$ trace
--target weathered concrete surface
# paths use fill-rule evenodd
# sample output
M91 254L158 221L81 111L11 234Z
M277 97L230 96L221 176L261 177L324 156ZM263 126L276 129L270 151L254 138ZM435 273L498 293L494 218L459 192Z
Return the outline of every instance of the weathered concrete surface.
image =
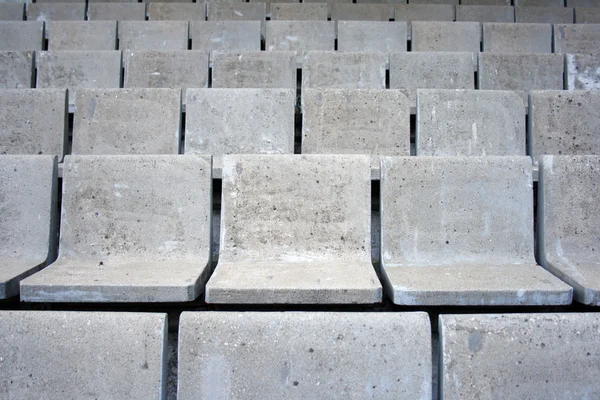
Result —
M117 21L53 21L49 23L51 27L48 46L49 50L77 50L86 51L117 50Z
M186 312L181 315L179 351L179 382L178 399L253 398L271 399L294 398L360 399L368 398L389 399L431 399L431 337L429 320L426 313L278 312L270 313L248 312Z
M386 67L388 59L387 54L381 53L353 52L314 52L310 51L305 53L303 62L302 81L302 88L325 88L386 89Z
M461 0L460 3L464 5L488 5L503 6L507 6L511 5L511 0Z
M600 262L597 253L600 219L598 182L600 175L600 156L595 156L541 156L538 190L538 235L539 257L541 265L574 288L574 299L585 304L600 305Z
M328 15L328 7L326 3L316 3L312 4L308 3L272 3L271 8L271 20L306 20L327 21Z
M238 3L216 2L211 2L207 4L207 20L211 21L228 20L251 21L265 21L266 17L266 7L265 3Z
M552 155L577 155L600 154L600 139L597 133L598 126L600 119L600 92L592 90L588 91L576 90L578 91L531 91L529 109L529 121L530 125L528 132L530 136L528 142L530 148L528 153L537 161L538 157L545 154Z
M456 5L458 4L458 0L411 0L410 3L413 4L447 4Z
M545 7L564 8L564 0L514 0L514 5L521 7Z
M155 314L104 312L24 311L1 311L0 315L2 340L0 347L4 364L9 367L0 369L0 380L8 385L5 392L8 398L32 399L37 398L85 399L132 398L159 399L166 395L166 364L167 314Z
M417 89L475 89L473 66L473 54L457 52L408 52L402 53L390 54L390 88L403 90L409 99L412 108L416 108L416 97Z
M295 3L300 3L299 0L272 0L274 1L268 0L251 0L248 2L253 3L265 3L266 7L266 10L267 14L272 14L272 8L272 4Z
M188 50L188 21L124 21L119 23L119 49L126 50Z
M44 22L40 21L0 21L0 45L0 50L8 50L27 51L42 50L44 38Z
M196 50L233 52L238 51L261 51L261 21L190 21L190 36L192 40L192 49Z
M581 399L597 397L600 387L596 372L600 359L597 347L600 336L597 328L600 321L600 315L591 313L574 313L570 314L504 314L472 315L441 315L439 320L441 347L441 395L448 400L471 398L538 399Z
M8 154L57 155L62 160L64 148L67 138L67 94L65 89L2 89L0 93L0 154Z
M593 8L589 7L583 8L576 8L574 12L575 14L575 22L578 23L596 23L594 24L600 23L600 6Z
M33 85L33 65L34 53L31 51L0 51L0 88L5 89L14 89L31 88Z
M19 281L35 272L53 260L55 253L57 226L57 199L58 195L57 160L56 156L24 155L1 155L0 160L0 191L2 195L0 206L3 211L0 226L2 237L0 248L0 299L8 298L19 294Z
M206 51L186 50L180 51L137 51L124 53L125 69L124 88L182 88L195 87L200 88L208 86L208 78L209 56Z
M185 153L214 154L214 169L222 169L222 155L228 154L294 154L294 118L296 99L296 89L188 89L186 95L186 132Z
M206 10L205 3L178 3L150 2L147 7L148 20L163 20L186 21L193 21L191 20L204 21L206 18Z
M88 20L94 20L125 21L129 20L136 21L144 21L146 14L146 3L94 3L90 1L88 5L87 16Z
M552 53L552 24L506 23L483 23L483 51L488 52L511 53Z
M337 3L333 3L331 8L332 12L331 17L333 21L343 20L366 21L387 21L391 18L388 4L357 4Z
M600 44L600 24L556 24L553 26L554 32L554 51L558 53L584 53L597 54Z
M565 57L566 88L570 90L579 90L600 89L600 55L566 54Z
M466 21L489 22L505 22L510 23L515 22L514 7L510 6L488 5L456 5L456 21Z
M454 21L456 13L454 5L448 4L395 4L395 21L407 21L407 34L409 40L412 36L412 21Z
M42 51L37 53L37 88L67 88L69 96L69 106L74 106L77 88L120 88L122 64L120 51Z
M332 8L334 3L337 4L339 3L350 4L354 2L351 0L303 0L303 3L326 3L328 7L328 18L331 18L332 14Z
M25 7L24 3L0 3L0 21L23 21L25 14Z
M63 170L63 189L59 256L56 262L21 283L21 299L25 301L48 302L172 302L193 300L201 294L207 277L210 254L211 170L210 157L171 155L146 155L142 156L66 156Z
M177 89L82 89L78 90L76 98L76 111L74 119L72 154L94 154L98 155L117 154L177 154L179 150L181 117L180 113L181 103L181 90Z
M338 43L337 50L345 52L374 52L389 53L406 52L407 48L407 24L403 22L358 21L339 21L337 26L338 30Z
M309 51L333 51L336 37L335 28L335 23L328 21L266 21L266 50L271 51L275 50L284 51L297 51L297 64L301 67L304 52Z
M41 3L32 3L27 5L27 21L81 21L85 20L85 2L77 3Z
M535 263L534 255L532 184L532 166L530 157L488 157L383 157L381 179L382 277L386 291L395 304L410 305L533 305L571 304L572 289Z
M382 289L371 262L370 238L370 184L371 178L370 157L366 155L245 155L224 157L221 245L219 263L207 286L206 301L210 303L247 303L262 304L271 303L302 304L377 303L381 301Z
M574 15L573 8L557 7L515 7L515 22L520 23L550 23L552 24L557 23L561 24L574 22Z
M277 88L296 89L297 83L296 52L274 51L270 52L260 51L250 52L226 53L213 52L212 57L213 64L212 73L212 88Z
M412 26L412 51L444 51L448 52L453 51L478 53L480 51L481 31L480 23L476 22L419 21L413 21Z
M583 7L596 8L600 7L600 0L565 0L566 4L566 7Z

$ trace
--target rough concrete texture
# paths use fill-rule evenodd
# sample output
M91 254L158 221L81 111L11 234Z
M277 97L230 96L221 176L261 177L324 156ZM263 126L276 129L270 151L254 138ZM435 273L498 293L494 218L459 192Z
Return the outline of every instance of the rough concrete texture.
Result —
M19 294L19 281L43 267L55 257L57 208L57 156L21 155L1 155L0 160L0 191L2 195L0 207L3 211L0 226L2 237L0 248L0 299L11 297Z
M336 50L346 52L374 52L389 53L406 52L407 48L407 24L403 22L358 21L338 21L338 46Z
M407 34L409 40L412 35L412 21L455 21L455 6L448 4L409 4L395 4L395 21L407 21Z
M483 23L483 51L488 52L511 53L552 53L552 24L507 23Z
M53 21L49 23L51 28L49 37L48 50L79 50L84 51L117 50L117 21Z
M25 12L25 7L24 3L0 3L0 21L20 21L24 20Z
M566 88L570 90L579 90L600 89L600 55L565 54L565 58Z
M390 88L403 90L409 99L411 108L416 108L416 97L417 89L475 89L473 66L473 53L447 52L408 52L402 53L390 54Z
M2 89L0 93L0 154L26 154L37 155L41 154L56 155L62 160L64 147L67 139L67 120L68 116L67 105L67 92L63 89Z
M530 125L528 132L530 136L528 142L530 148L528 153L537 161L538 157L542 155L579 155L600 154L600 141L597 132L600 116L600 92L592 90L588 91L579 90L575 91L530 91L529 120Z
M202 293L207 276L210 256L211 168L210 157L176 155L160 156L66 156L63 170L63 187L59 257L55 262L38 273L21 282L21 299L25 301L48 302L165 302L192 301Z
M505 6L510 6L511 4L511 0L462 0L459 2L463 5L486 5Z
M456 5L456 21L497 22L504 22L511 23L515 21L514 12L514 7L510 6L475 5Z
M598 184L599 180L600 156L541 156L538 195L538 235L539 257L541 265L574 288L574 298L583 304L600 305L600 263L597 254L600 221Z
M37 50L42 50L44 38L44 22L40 21L0 21L0 45L0 50L32 51Z
M31 51L0 51L0 88L5 89L14 89L31 88L33 85L33 74L34 70L33 63L34 53Z
M177 154L179 150L181 115L181 89L145 89L137 88L135 89L79 89L76 98L76 111L74 121L72 153L104 155L111 154Z
M547 7L564 8L564 0L514 0L514 5L521 7Z
M480 23L476 22L458 22L436 21L413 21L412 26L412 51L421 51L425 52L440 51L444 51L448 52L453 51L478 53L480 51L481 31Z
M260 51L253 52L223 53L216 52L212 53L212 88L277 88L296 89L297 83L296 52L284 52L274 51L270 52ZM277 7L275 3L273 10Z
M410 0L411 5L412 4L445 4L456 5L458 4L458 0Z
M576 8L574 12L575 12L575 23L592 23L596 24L600 23L600 6L595 8Z
M297 51L297 64L301 67L304 52L309 51L333 51L336 37L335 26L335 22L325 21L266 21L266 50L271 51L275 50L284 51Z
M263 313L255 312L184 312L180 321L179 366L180 366L178 399L272 399L295 398L360 399L370 398L385 399L431 399L431 337L429 320L426 313L286 312Z
M312 4L306 3L271 3L271 20L304 20L308 21L312 20L319 21L327 21L328 15L328 8L326 3L316 3Z
M364 155L266 155L224 156L220 261L206 288L206 301L210 303L231 303L340 304L377 303L382 301L382 289L371 262L370 235L370 183L371 179L370 156Z
M214 155L214 167L219 170L222 166L222 155L227 154L294 154L294 118L296 99L296 89L212 89L188 89L186 95L187 99L186 112L185 153L210 154Z
M92 3L91 0L88 4L87 14L88 20L127 21L127 20L138 21L144 21L146 16L146 3Z
M566 4L566 7L581 7L596 8L600 7L600 0L565 0Z
M326 3L328 7L328 18L331 18L332 14L332 10L333 4L343 3L345 4L349 4L353 3L353 0L303 0L302 3Z
M390 7L386 4L358 4L332 3L332 12L331 16L333 21L343 20L366 21L387 21L393 16L390 16Z
M252 20L265 21L266 17L266 3L238 3L216 2L211 2L207 4L207 20L211 21L212 20L218 21L219 20L229 20L252 21Z
M188 50L188 21L124 21L119 23L119 48L123 50Z
M85 2L79 3L32 3L27 5L27 20L32 21L81 21L85 20Z
M121 51L45 51L37 52L37 81L36 88L68 88L69 106L74 106L77 88L119 88L121 83Z
M147 14L149 20L162 20L185 21L199 20L203 22L206 18L206 10L205 3L174 3L152 2L147 5Z
M564 58L562 54L530 54L508 53L479 53L478 88L486 90L515 90L522 91L523 101L527 106L529 90L563 90L563 82Z
M302 153L331 154L372 154L377 170L379 167L379 155L410 155L410 108L407 97L399 90L379 89L362 90L350 89L307 89L303 91L302 106L303 115L302 136Z
M396 305L543 305L570 304L572 300L571 288L537 265L534 256L532 185L532 166L530 157L382 157L381 181L382 277L386 291Z
M598 50L600 45L600 24L554 24L554 51L557 53L579 53L598 54Z
M190 36L192 40L192 49L196 50L211 51L228 51L232 52L239 51L261 51L261 21L190 21Z
M303 62L302 81L302 88L328 88L361 89L386 89L386 67L388 60L388 55L383 53L351 52L310 52L305 53Z
M299 3L299 0L273 0L275 1L267 0L251 0L248 2L253 3L265 3L266 7L266 13L271 15L272 11L272 4L291 3Z
M426 89L417 91L417 103L416 154L422 156L511 156L526 155L525 105L520 93L512 91L496 90L438 90Z
M208 86L208 78L209 56L208 52L192 50L183 50L181 51L137 51L124 53L125 68L124 87L129 88L137 87L142 88L181 88L185 89L189 87L202 88Z
M597 345L600 339L598 328L600 314L584 313L573 314L499 314L477 315L441 315L439 319L442 360L440 372L443 398L449 400L470 398L525 399L576 399L595 398L600 391L600 386L596 373L600 358Z
M550 23L552 24L557 23L562 24L569 23L569 24L574 22L574 15L573 8L545 7L515 7L515 22L520 23Z

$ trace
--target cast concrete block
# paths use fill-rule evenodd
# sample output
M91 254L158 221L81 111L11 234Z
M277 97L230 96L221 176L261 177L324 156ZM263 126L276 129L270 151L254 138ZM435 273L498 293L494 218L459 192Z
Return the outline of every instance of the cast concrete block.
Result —
M381 302L382 289L371 262L370 238L370 186L371 178L370 157L365 155L247 155L225 156L223 163L223 197L219 263L207 285L206 298L207 303L300 304L369 304Z
M409 3L412 4L443 4L458 5L458 0L410 0Z
M211 21L214 20L230 20L253 21L251 20L265 21L266 17L266 5L264 2L260 3L238 3L216 2L209 2L207 5L207 20Z
M554 51L557 53L581 53L598 54L600 46L600 23L596 24L557 24L553 25L554 39Z
M590 7L586 8L576 8L574 12L575 14L575 22L579 24L580 23L592 23L596 24L600 23L600 6L593 8Z
M545 7L564 8L564 0L514 0L514 5L520 7Z
M395 4L395 21L407 21L407 34L409 40L412 36L412 21L455 21L455 6L450 4L414 4Z
M192 49L196 50L229 52L240 51L261 51L261 21L190 21L190 36L192 40Z
M382 157L381 192L382 278L386 292L397 305L547 305L570 304L572 300L572 289L537 264L534 257L532 176L532 166L530 157L488 157Z
M174 155L134 155L130 156L66 156L63 170L63 187L59 257L55 262L38 273L21 282L21 300L40 302L175 302L192 301L201 294L207 277L210 255L211 198L212 194L211 161L209 157Z
M557 23L562 24L568 23L569 24L574 22L574 15L573 8L557 7L531 7L515 7L515 22L520 23L549 23L553 24Z
M284 3L300 3L299 0L273 0L275 1L267 0L251 0L248 2L253 3L257 2L260 3L265 3L266 7L266 13L269 14L272 14L272 9L272 4L277 3L279 4ZM271 17L272 19L272 15L271 15Z
M49 23L51 28L49 37L48 50L77 50L86 51L117 50L117 21L53 21Z
M350 52L314 52L310 51L305 53L303 63L302 88L323 88L386 89L386 67L388 60L388 55L384 53Z
M483 51L488 52L513 53L552 53L552 24L511 23L483 23Z
M30 88L33 86L34 58L34 52L30 51L0 51L0 88L5 89L13 89Z
M27 21L81 21L85 20L85 3L41 3L32 3L27 5Z
M351 0L303 0L303 3L326 3L328 7L328 18L332 18L332 9L334 4L342 3L345 4L350 4L354 2Z
M390 7L386 4L358 4L336 3L332 3L332 11L331 18L335 21L342 20L365 21L389 21L390 17L394 17L390 15Z
M581 7L596 8L600 7L600 0L565 0L566 6L567 7Z
M23 21L25 16L25 3L0 3L0 21Z
M296 89L297 83L296 52L273 51L269 52L261 51L248 52L228 53L213 52L212 57L213 64L212 73L212 88L277 88Z
M42 50L44 39L44 21L0 21L0 50L32 51L37 50Z
M448 52L453 51L478 53L480 51L481 33L480 23L476 22L459 22L437 21L412 21L412 51L422 51L426 52L443 51Z
M185 21L199 20L202 21L206 20L206 10L205 3L176 3L150 2L147 7L148 20L162 20Z
M392 53L407 52L407 22L359 21L338 21L338 46L336 50L346 52L379 52L387 54Z
M316 3L312 4L308 3L271 3L271 20L304 20L309 21L313 20L318 21L327 21L328 15L328 8L326 3Z
M103 20L116 21L125 21L129 20L136 21L144 21L146 16L146 3L95 3L90 1L88 4L87 15L87 19L91 21L99 21Z
M330 21L266 21L266 50L271 51L275 50L282 51L297 51L297 64L301 67L304 52L309 51L333 51L336 37L335 27L335 23Z
M565 57L566 89L571 90L579 90L600 89L600 55L570 54L566 54Z
M504 6L510 6L511 4L511 0L461 0L459 4L466 5L485 5Z
M505 22L510 23L515 22L515 18L514 7L510 6L480 5L456 5L456 21L497 22Z
M126 50L188 50L188 21L123 21L118 24L119 49Z

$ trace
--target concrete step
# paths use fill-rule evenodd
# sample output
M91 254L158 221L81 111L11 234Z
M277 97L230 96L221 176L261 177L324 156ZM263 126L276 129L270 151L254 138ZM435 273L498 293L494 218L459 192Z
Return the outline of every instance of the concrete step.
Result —
M86 51L117 50L117 21L53 21L48 24L50 31L48 46L48 50L77 50Z
M195 3L179 3L150 2L147 6L147 12L148 20L152 21L159 20L186 21L202 21L206 20L206 4L201 2Z
M0 51L0 88L5 89L21 89L30 88L34 86L33 78L35 69L34 68L34 51Z
M552 44L552 24L506 23L483 23L483 38L482 49L486 52L511 53L552 53L553 49Z
M12 50L27 51L42 50L44 39L44 21L0 21L0 50Z
M146 3L124 3L92 2L91 0L88 4L87 13L87 19L90 21L126 21L130 20L135 21L144 21L146 17Z
M328 17L328 8L326 3L283 3L275 2L271 4L271 20L287 20L310 21L327 21Z
M280 51L297 51L297 65L301 66L305 51L334 51L336 35L334 22L318 21L266 21L266 28L265 45L267 51L279 50Z
M388 55L383 53L351 52L321 52L307 51L304 55L302 69L302 89L317 88L360 89L386 89L386 66L388 62Z
M212 88L266 88L273 89L280 88L296 90L297 82L296 53L291 51L256 51L252 52L232 52L226 53L212 52Z
M574 22L574 8L538 6L517 6L515 9L515 22L520 23L540 23L563 24L570 24Z
M188 27L189 23L186 21L121 21L119 25L118 35L119 39L119 49L124 50L184 50L188 49Z
M261 51L261 22L257 21L190 21L190 37L192 41L192 50L231 52L238 51Z
M407 27L406 23L400 22L362 21L339 21L337 25L337 50L341 52L369 52L392 53L406 52L407 48Z

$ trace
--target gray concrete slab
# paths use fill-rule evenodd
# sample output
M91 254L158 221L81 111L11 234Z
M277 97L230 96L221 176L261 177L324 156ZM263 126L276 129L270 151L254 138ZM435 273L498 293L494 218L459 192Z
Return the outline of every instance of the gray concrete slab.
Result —
M529 120L530 126L528 130L529 137L528 144L530 148L528 153L533 157L536 163L541 155L579 155L600 154L600 140L596 133L600 119L600 92L593 90L587 91L577 90L575 91L531 91L530 96L529 111L530 115Z
M3 233L3 239L0 248L0 299L19 295L19 284L20 280L34 273L56 257L56 246L58 211L57 203L58 193L57 158L49 155L4 155L0 156L0 190L2 194L0 206L3 211L0 227Z
M549 23L553 24L556 23L563 24L567 23L569 24L574 22L574 8L556 7L515 7L515 22L520 23Z
M351 0L303 0L303 3L326 3L328 7L328 18L332 18L332 10L333 4L337 4L341 3L346 4L350 4L354 2Z
M49 23L51 28L49 36L48 50L79 50L84 51L117 50L117 21L53 21Z
M199 20L202 21L206 20L206 10L205 3L201 2L197 3L176 3L152 2L147 4L147 14L149 20L162 20L185 21Z
M21 282L21 299L25 301L46 302L171 302L192 301L201 294L207 277L210 254L210 221L212 186L210 157L174 155L139 155L135 156L66 156L63 170L63 188L59 256L55 262L38 273Z
M368 52L395 53L407 51L407 22L365 21L339 21L337 26L338 32L337 50L345 52Z
M335 21L342 20L365 21L387 21L394 16L390 14L390 7L386 4L357 4L333 3L331 10L331 18Z
M0 371L0 379L10 385L10 396L17 398L61 398L65 399L112 398L157 398L166 397L166 366L167 314L156 314L100 312L28 311L1 311L0 316L2 341L0 348L4 364L11 366Z
M596 306L600 305L600 264L596 251L600 222L598 206L599 194L597 189L600 167L600 156L595 156L541 156L538 189L538 255L542 266L574 288L574 299L582 303Z
M294 120L296 100L296 89L212 89L187 89L186 94L187 99L186 112L185 153L210 154L214 156L214 168L218 170L222 169L222 156L226 154L294 154Z
M328 15L328 7L326 3L271 3L271 20L304 20L308 21L312 20L319 21L327 21Z
M265 1L266 0L251 0L248 2L253 3L265 3L266 7L266 11L268 15L273 13L272 12L272 4L277 3L277 4L288 3L300 3L299 0L272 0L274 1L269 0ZM325 2L325 0L322 1Z
M409 4L447 4L456 5L458 4L458 0L409 0Z
M190 36L192 40L192 50L233 52L236 51L261 51L261 21L190 21Z
M583 7L596 8L600 7L600 0L565 0L566 6L567 7Z
M16 89L29 88L33 87L34 59L34 52L28 51L0 51L0 88L5 89Z
M181 115L181 89L144 89L136 88L134 89L79 89L76 98L76 111L74 120L72 154L92 154L99 155L122 154L177 154L179 150Z
M554 51L557 53L579 53L598 54L598 50L600 45L600 24L556 24L553 26L554 40Z
M32 51L37 50L42 50L44 39L44 21L0 21L0 50Z
M565 0L514 0L514 5L520 7L548 7L563 8Z
M85 9L86 5L83 3L32 3L27 5L27 21L81 21L85 20Z
M571 304L572 292L570 287L536 264L534 256L532 183L532 166L530 157L488 157L382 157L381 184L382 278L386 292L396 305L452 305L456 306L527 305L546 305Z
M303 61L302 82L302 88L323 88L386 89L386 67L388 60L388 55L383 53L363 52L314 52L310 51L305 53Z
M220 261L207 285L206 298L207 303L300 304L369 304L381 302L382 289L371 262L370 235L371 172L369 155L238 155L224 157Z
M600 55L570 54L565 54L565 67L566 89L571 90L583 90L600 89Z
M94 3L90 1L87 11L87 19L94 21L108 20L117 21L117 20L124 21L130 20L135 21L144 21L146 16L146 3Z
M456 21L497 22L505 22L510 23L515 22L514 7L510 6L475 5L456 5Z
M513 156L526 155L525 104L519 92L499 90L447 90L419 89L417 96L416 154L420 156Z
M268 313L214 312L210 313L184 312L181 317L179 351L179 385L178 396L179 400L235 397L238 392L249 398L304 398L359 399L369 397L385 399L431 399L431 337L429 320L425 313L354 313L324 312L280 312Z
M456 15L455 10L455 6L450 4L395 4L395 21L407 21L407 34L409 41L412 36L412 21L454 21Z
M118 23L119 50L188 50L188 21L124 21Z
M68 114L67 107L67 94L65 89L2 89L0 93L0 154L6 154L57 155L59 160L62 160L68 132L67 123Z
M511 4L511 0L461 0L459 4L466 5L485 5L504 6L510 6Z
M0 21L23 21L25 16L25 3L0 3Z
M216 2L209 2L207 5L207 20L211 21L230 20L251 21L256 20L261 21L265 21L266 17L266 7L265 3L238 3Z
M552 53L552 24L507 23L483 23L483 51L488 52L513 53Z
M443 398L448 400L486 396L491 398L538 399L585 398L600 391L600 387L594 371L600 360L597 350L597 344L600 338L596 325L600 322L599 314L587 313L558 314L524 314L452 315L440 315L441 364L440 373Z
M418 21L413 21L412 26L412 51L423 51L427 52L442 51L448 52L453 51L467 52L472 52L476 53L480 51L481 33L480 23L476 22Z
M588 7L590 8L576 8L574 12L575 14L575 22L579 24L580 23L592 23L596 24L600 23L600 6L594 8Z
M77 88L119 88L121 83L122 64L121 59L121 51L45 51L37 52L37 79L36 88L68 88L69 107L74 107Z
M135 3L138 1L134 0L88 0L89 3ZM190 0L179 0L183 2Z
M212 57L213 64L212 73L212 88L277 88L296 89L297 83L296 52L264 51L227 53L213 52Z
M266 21L266 50L271 51L275 50L282 51L297 51L297 63L300 68L304 56L304 52L309 51L334 51L336 35L334 22L327 21Z

